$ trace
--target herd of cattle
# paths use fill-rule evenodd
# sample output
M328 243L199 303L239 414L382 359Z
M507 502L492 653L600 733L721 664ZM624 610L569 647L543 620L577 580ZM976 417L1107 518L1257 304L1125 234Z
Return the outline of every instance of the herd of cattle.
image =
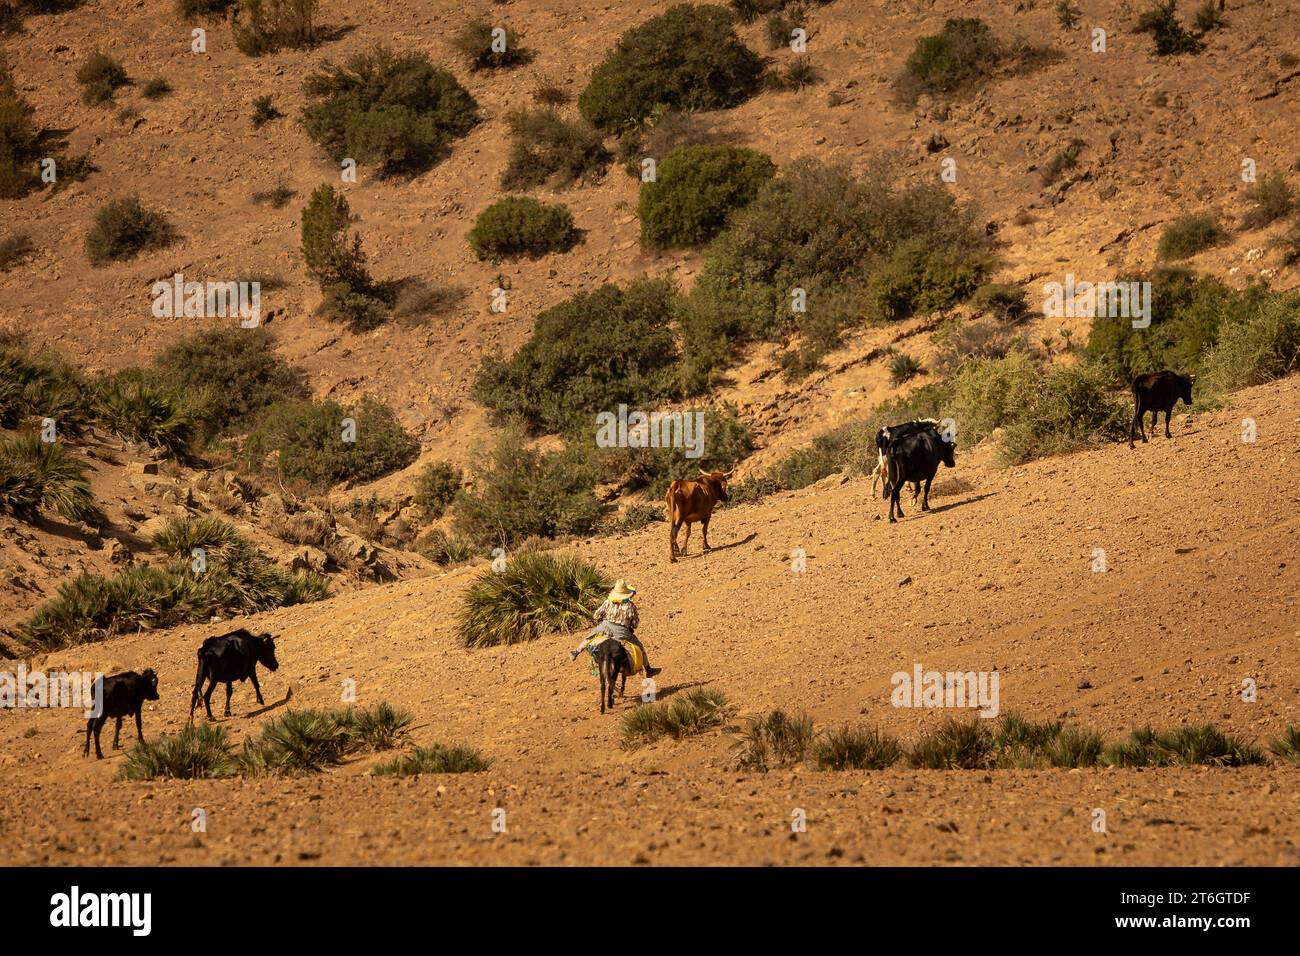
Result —
M931 484L940 465L955 467L955 436L935 419L924 419L883 427L876 434L877 462L873 471L872 494L883 481L883 497L890 501L890 522L904 516L899 499L903 485L912 484L914 502L921 497L923 511L931 510L928 501ZM191 700L190 719L201 695L209 719L214 719L209 700L218 682L226 684L225 716L229 717L233 682L251 680L259 706L264 703L255 669L259 663L271 671L278 669L274 637L268 633L255 635L243 628L206 639L198 651L198 668ZM727 484L732 472L701 472L697 479L672 481L665 500L670 530L670 562L687 551L692 523L702 524L704 550L709 550L708 525L716 504L728 501ZM145 701L159 700L157 675L151 668L139 673L131 671L104 678L101 693L102 705L88 721L84 754L88 756L92 734L97 757L102 759L99 734L108 717L116 718L113 749L119 748L123 718L134 715L138 737L142 739L142 710ZM1179 400L1192 405L1192 379L1168 370L1136 377L1132 387L1135 409L1128 439L1132 449L1135 430L1147 441L1142 417L1150 412L1153 432L1161 412L1165 413L1165 435L1170 438L1169 423L1171 412ZM618 641L607 641L606 658L600 663L602 712L605 706L606 682L612 706L615 676L621 672ZM680 549L676 541L680 527L687 529Z

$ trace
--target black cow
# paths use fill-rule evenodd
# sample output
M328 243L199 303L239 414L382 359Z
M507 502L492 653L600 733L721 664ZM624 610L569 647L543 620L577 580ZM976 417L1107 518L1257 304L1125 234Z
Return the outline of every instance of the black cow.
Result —
M873 498L878 483L883 484L882 497L889 497L886 469L886 452L890 443L895 439L929 430L938 431L941 423L934 419L921 419L883 427L878 430L875 441L878 451L878 462L873 474L872 492ZM919 483L913 483L913 503L921 493Z
M191 720L200 695L200 689L205 679L210 682L202 696L208 718L215 719L210 706L210 698L217 683L224 682L226 687L225 717L231 716L230 705L233 681L251 680L259 706L264 704L256 674L256 665L260 663L272 672L279 668L275 653L275 638L269 633L255 635L242 628L223 635L206 638L198 653L198 669L192 696L190 716Z
M104 678L91 708L99 715L87 719L86 741L82 756L88 756L93 731L96 759L104 759L99 741L102 727L109 717L116 718L113 749L120 749L120 734L124 717L134 714L137 731L137 738L143 742L142 723L142 709L145 700L159 701L157 674L151 668L139 673L129 671Z
M895 509L899 517L903 517L899 497L903 484L910 482L924 482L923 512L930 510L928 499L932 481L940 462L950 468L955 467L955 442L946 441L937 431L927 430L892 440L886 450L887 470L886 490L890 498L890 522L896 522Z
M1140 433L1144 443L1148 441L1142 420L1144 413L1149 411L1152 415L1152 430L1154 434L1160 412L1165 412L1165 436L1171 438L1169 424L1172 411L1180 398L1188 406L1192 406L1192 378L1168 370L1140 375L1134 379L1132 387L1135 405L1135 413L1130 429L1130 449L1135 447L1133 434L1135 429Z

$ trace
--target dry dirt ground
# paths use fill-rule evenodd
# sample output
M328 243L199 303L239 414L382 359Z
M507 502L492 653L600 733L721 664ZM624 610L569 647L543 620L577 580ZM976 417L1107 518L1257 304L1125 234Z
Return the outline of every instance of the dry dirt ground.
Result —
M590 669L567 658L572 636L554 635L520 646L466 651L454 639L454 616L463 587L479 568L399 582L235 622L280 633L281 669L263 681L270 716L292 705L336 706L344 679L355 679L362 706L388 700L417 714L416 742L466 742L496 761L485 774L394 780L367 776L373 756L310 780L119 783L120 751L101 762L81 758L80 722L68 711L0 712L0 864L555 864L1300 864L1300 769L1290 766L1238 769L819 772L810 768L758 774L727 769L735 734L722 731L630 751L620 748L620 719L635 699L601 717ZM1300 636L1296 602L1300 540L1300 378L1238 392L1222 410L1176 418L1173 439L1107 447L1007 470L988 465L986 448L959 455L927 514L911 513L897 526L882 520L866 479L838 479L716 515L711 552L669 564L665 527L578 544L577 551L639 587L644 637L661 667L661 699L700 685L724 691L734 709L733 726L772 707L806 710L822 726L873 723L909 739L949 714L891 707L890 677L916 663L939 670L999 671L1002 709L1094 727L1114 739L1140 723L1164 727L1208 721L1263 744L1300 717ZM185 724L195 648L212 627L187 627L121 637L35 660L46 669L157 668L163 696L145 715L146 734L175 733ZM245 685L225 725L239 741L262 722ZM1242 418L1257 422L1258 441L1242 442ZM191 832L191 813L206 811L207 833ZM1256 703L1240 699L1247 677L1259 684ZM1095 809L1106 811L1107 833L1090 828ZM806 571L791 570L796 547L806 552ZM1096 548L1105 550L1106 572L1092 571ZM799 810L807 815L806 833L791 831Z

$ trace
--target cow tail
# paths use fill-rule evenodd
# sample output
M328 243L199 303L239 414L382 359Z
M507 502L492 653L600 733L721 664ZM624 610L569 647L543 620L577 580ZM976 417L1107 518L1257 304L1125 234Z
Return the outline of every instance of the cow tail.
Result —
M677 495L682 483L680 479L672 481L666 493L665 500L667 506L668 516L671 522L677 522L677 509L675 503L677 500Z

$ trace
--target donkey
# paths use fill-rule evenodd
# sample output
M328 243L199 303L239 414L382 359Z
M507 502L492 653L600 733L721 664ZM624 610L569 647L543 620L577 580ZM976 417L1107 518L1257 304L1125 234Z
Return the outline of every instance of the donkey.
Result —
M627 677L633 673L633 662L625 645L617 639L609 638L598 644L592 653L600 681L600 713L605 714L607 699L609 708L613 709L615 702L615 683L621 678L620 695L625 696Z

